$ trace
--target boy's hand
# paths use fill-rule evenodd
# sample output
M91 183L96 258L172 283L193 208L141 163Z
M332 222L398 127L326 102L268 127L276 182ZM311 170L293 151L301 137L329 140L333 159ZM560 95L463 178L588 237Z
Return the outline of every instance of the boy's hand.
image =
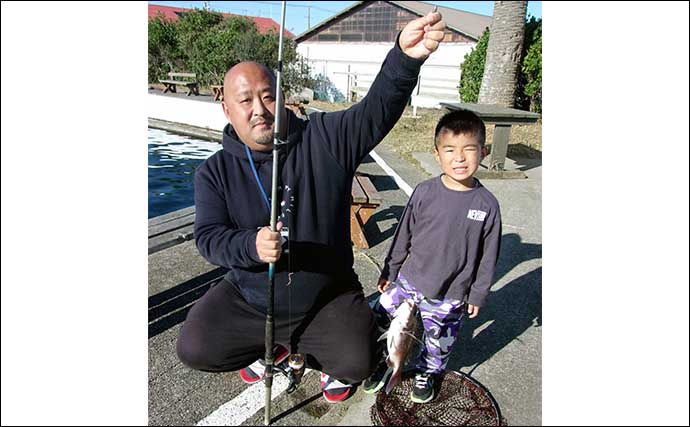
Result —
M379 278L377 288L380 293L384 293L388 288L389 287L391 282L387 280L384 278Z
M282 222L278 222L276 225L276 232L271 232L270 227L267 226L260 229L256 237L256 247L259 258L264 262L269 263L274 263L278 261L282 252L280 231L282 227Z
M440 43L443 39L445 34L445 23L442 19L442 15L437 11L432 11L423 17L414 20L408 23L402 31L399 40L400 48L406 55L416 59L424 60L432 53L437 50Z
M472 305L473 304L468 304L468 308L469 318L475 318L479 313L480 307Z

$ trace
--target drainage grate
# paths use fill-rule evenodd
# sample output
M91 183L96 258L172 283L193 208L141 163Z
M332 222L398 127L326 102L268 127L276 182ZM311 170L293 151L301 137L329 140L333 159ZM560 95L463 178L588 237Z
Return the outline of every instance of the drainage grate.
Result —
M462 426L466 425L481 426L503 426L507 425L501 415L497 404L485 388L463 373L453 371L446 373L441 383L436 399L426 404L417 404L412 402L409 397L414 381L413 377L406 378L387 395L383 392L378 393L375 404L371 406L370 415L373 425L380 426L400 425L419 426L437 425L442 426Z

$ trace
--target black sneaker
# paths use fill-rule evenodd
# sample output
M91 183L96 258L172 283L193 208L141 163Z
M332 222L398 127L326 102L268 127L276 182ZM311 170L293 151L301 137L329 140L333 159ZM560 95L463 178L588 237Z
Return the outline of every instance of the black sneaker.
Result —
M410 399L416 403L426 403L430 401L434 398L435 392L434 388L435 378L434 374L422 373L416 375L414 379L414 385L410 394Z
M382 389L386 384L390 378L393 371L393 369L387 366L384 359L379 364L373 374L362 383L362 388L364 392L368 394L372 394L376 393Z

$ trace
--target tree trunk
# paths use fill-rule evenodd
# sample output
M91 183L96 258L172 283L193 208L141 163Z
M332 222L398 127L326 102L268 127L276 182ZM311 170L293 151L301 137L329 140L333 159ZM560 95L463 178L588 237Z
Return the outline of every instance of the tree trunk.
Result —
M494 104L512 108L515 100L517 79L521 57L524 35L527 1L495 1L488 45L484 72L480 89L478 103L483 104Z

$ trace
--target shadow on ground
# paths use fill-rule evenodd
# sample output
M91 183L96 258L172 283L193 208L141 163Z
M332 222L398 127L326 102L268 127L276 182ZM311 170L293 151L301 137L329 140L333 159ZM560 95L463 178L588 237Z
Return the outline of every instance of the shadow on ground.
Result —
M364 230L371 248L385 241L394 234L398 223L402 215L404 208L403 206L389 206L391 207L376 211L365 225ZM389 219L396 219L395 223L390 225L386 230L381 231L378 224Z
M385 241L394 234L398 223L404 210L404 206L398 205L394 205L383 209L378 208L365 225L364 231L370 246L373 247ZM361 175L368 177L371 181L377 191L399 190L399 187L393 178L387 175L377 175L361 173ZM395 223L391 224L387 229L381 230L379 224L391 219L395 219Z
M476 319L467 319L461 329L458 343L448 363L448 368L452 370L474 365L470 374L480 365L521 335L530 327L542 327L542 293L541 280L542 268L538 267L505 284L501 288L491 292ZM496 282L522 262L541 258L541 244L522 243L519 235L511 233L503 236L501 253L495 277ZM491 322L491 323L474 336L476 330Z
M213 270L195 277L191 279L164 291L149 297L148 302L149 309L148 312L148 337L151 338L184 321L188 312L196 301L208 291L211 287L221 280L224 275L228 270L225 268L219 267Z

